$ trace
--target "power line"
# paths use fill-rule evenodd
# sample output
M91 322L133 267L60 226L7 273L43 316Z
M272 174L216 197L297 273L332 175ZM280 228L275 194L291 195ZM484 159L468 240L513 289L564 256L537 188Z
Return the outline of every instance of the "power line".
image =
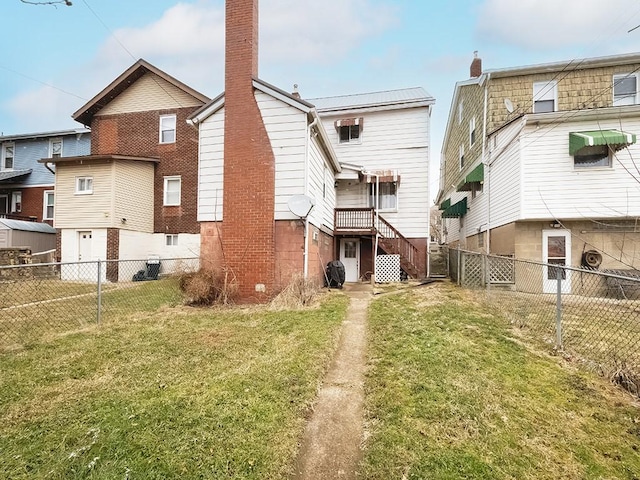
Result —
M22 3L34 5L51 5L55 7L57 3L58 4L63 4L67 6L72 6L72 2L70 0L66 0L44 1L36 1L24 0L20 0Z

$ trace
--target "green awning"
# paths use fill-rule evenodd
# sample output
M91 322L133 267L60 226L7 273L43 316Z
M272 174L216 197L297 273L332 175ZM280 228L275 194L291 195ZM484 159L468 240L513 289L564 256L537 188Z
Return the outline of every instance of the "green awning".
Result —
M585 147L593 146L608 145L614 150L618 150L636 142L636 135L618 130L599 130L595 131L571 132L569 135L569 153L572 157L579 150Z
M484 180L484 165L485 164L481 163L473 169L464 179L463 181L459 183L457 187L457 191L472 191L472 183L482 183Z
M465 197L460 201L449 207L443 211L442 216L444 218L455 218L464 216L467 212L467 198Z
M440 204L439 209L440 210L445 210L451 206L451 199L449 198Z

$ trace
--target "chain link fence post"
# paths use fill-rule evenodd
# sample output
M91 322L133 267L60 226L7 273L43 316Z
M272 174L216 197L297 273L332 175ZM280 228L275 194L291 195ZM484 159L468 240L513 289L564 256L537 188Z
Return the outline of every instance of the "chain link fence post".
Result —
M101 305L102 285L101 278L102 262L98 259L97 266L97 324L100 324L101 320Z
M562 282L564 270L560 266L556 267L557 288L556 311L556 347L559 351L563 349L562 328Z

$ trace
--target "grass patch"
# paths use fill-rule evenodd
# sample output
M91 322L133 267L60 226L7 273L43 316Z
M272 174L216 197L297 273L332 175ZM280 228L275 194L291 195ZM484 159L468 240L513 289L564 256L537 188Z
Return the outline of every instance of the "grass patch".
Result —
M336 335L345 314L347 301L343 295L328 295L317 310L273 312L264 308L199 310L186 307L153 309L153 298L147 306L147 313L135 314L123 307L124 316L81 334L73 334L11 353L0 354L0 478L24 479L57 478L87 478L98 479L129 478L161 479L174 478L288 478L306 415L335 346Z
M562 368L558 359L534 353L512 336L503 319L489 314L466 292L446 282L376 299L370 309L370 367L366 382L367 440L361 474L366 479L404 478L409 479L437 478L442 479L531 479L640 478L640 411L629 396L590 373Z

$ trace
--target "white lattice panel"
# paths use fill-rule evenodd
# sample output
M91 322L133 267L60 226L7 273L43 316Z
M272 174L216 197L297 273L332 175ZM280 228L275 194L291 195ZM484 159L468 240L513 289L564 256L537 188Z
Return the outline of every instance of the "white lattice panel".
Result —
M400 282L400 255L378 255L376 258L376 282L381 283Z

